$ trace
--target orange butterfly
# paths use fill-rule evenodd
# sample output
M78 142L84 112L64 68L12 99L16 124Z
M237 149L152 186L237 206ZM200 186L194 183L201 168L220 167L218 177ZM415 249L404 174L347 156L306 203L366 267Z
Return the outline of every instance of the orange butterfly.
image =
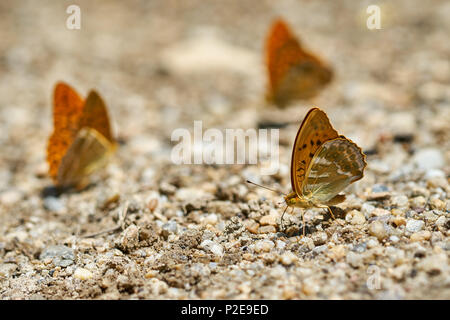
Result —
M366 168L365 156L359 147L353 142L344 136L337 133L330 123L325 112L317 108L312 108L305 117L300 127L294 142L291 164L291 183L293 191L284 198L288 207L312 208L311 207L327 208L333 218L335 218L329 206L337 204L345 200L345 195L337 194L353 182L362 179L365 166ZM305 224L303 219L303 235L305 232ZM286 212L287 206L283 213Z
M85 101L67 84L61 82L56 84L54 91L53 114L54 130L48 141L47 152L47 161L49 165L49 174L57 185L63 187L74 187L81 189L88 184L88 176L104 165L109 157L116 149L116 143L112 136L106 106L97 92L91 91Z
M327 66L317 57L303 49L299 42L290 30L286 23L282 20L278 18L273 24L268 35L266 42L266 61L268 70L269 86L267 96L267 100L275 104L280 107L285 107L291 100L302 99L308 99L317 95L321 89L331 81L333 77L333 72L331 68Z

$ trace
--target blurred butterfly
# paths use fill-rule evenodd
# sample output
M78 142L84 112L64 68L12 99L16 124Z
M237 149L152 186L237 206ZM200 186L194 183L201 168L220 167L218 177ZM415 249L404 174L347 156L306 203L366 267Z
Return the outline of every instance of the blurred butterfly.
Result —
M67 84L61 82L56 85L54 90L53 113L54 130L48 141L47 154L47 161L49 165L49 174L57 186L64 187L74 187L78 189L84 188L89 182L89 176L103 166L116 148L116 143L112 136L109 119L106 107L103 101L96 91L91 91L85 101Z
M305 117L301 125L294 142L291 164L291 183L293 191L285 197L286 205L290 207L309 208L313 207L326 208L334 219L333 214L329 206L340 203L345 200L345 195L339 193L352 183L362 178L364 169L366 167L365 156L359 147L353 142L336 131L331 125L325 112L317 108L312 108ZM303 234L305 234L305 224L303 218ZM287 207L282 214L286 212Z
M283 20L277 19L273 24L268 34L266 42L266 60L268 71L269 85L266 97L268 101L280 107L285 107L291 100L308 99L317 95L321 89L329 83L333 77L333 72L331 68L327 66L318 58L304 49Z

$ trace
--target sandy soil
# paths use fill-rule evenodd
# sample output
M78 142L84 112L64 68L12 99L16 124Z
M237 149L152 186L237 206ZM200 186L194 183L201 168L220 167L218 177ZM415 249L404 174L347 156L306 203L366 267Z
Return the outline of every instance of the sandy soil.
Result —
M0 228L0 298L5 299L248 299L450 299L449 237L450 111L450 3L446 1L409 1L381 2L382 30L366 29L367 2L341 1L213 1L76 1L81 8L81 30L66 29L66 1L0 1ZM289 167L293 140L306 111L314 105L326 110L336 129L359 144L367 155L365 177L345 190L347 201L334 208L335 221L320 209L305 210L307 235L301 238L301 212L286 217L287 233L279 229L282 196L245 184L246 178L289 193L290 189ZM51 101L53 86L60 79L74 86L84 97L91 88L96 88L107 102L120 147L107 168L93 178L92 186L80 192L57 194L47 173L45 154L47 139L52 130ZM336 71L335 81L315 100L295 103L283 111L264 105L266 78L262 53L265 35L274 17L283 16L306 46L328 61ZM270 125L280 127L280 171L272 176L260 176L259 165L173 165L170 156L174 143L169 139L175 128L193 129L194 120L202 120L204 128L260 128ZM87 237L118 226L118 230Z

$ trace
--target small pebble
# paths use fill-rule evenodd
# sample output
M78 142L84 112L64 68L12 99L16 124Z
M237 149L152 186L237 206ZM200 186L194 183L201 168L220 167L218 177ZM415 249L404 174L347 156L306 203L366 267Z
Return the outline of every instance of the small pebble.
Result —
M361 207L361 211L366 217L370 215L375 208L374 206L367 203L364 203Z
M419 231L423 228L424 224L424 221L420 220L412 219L408 219L406 225L406 230L409 232L414 233Z
M391 201L392 205L399 207L407 207L408 205L408 197L404 195L399 195L391 198Z
M364 213L363 215L360 211L354 210L352 212L353 216L352 214L351 224L356 225L360 225L365 223L366 221L366 217L365 219Z
M369 234L375 236L378 240L382 240L388 236L388 234L383 222L379 221L373 221L369 226Z
M276 248L282 250L286 247L286 242L285 242L281 240L277 240L276 243Z
M427 170L424 176L425 179L427 180L437 178L445 178L446 176L444 171L436 169L429 169L431 170Z
M434 254L430 256L425 258L421 261L418 264L418 268L430 274L440 274L444 269L448 268L448 259L446 254L445 253L442 253L438 254Z
M217 214L213 213L212 213L208 215L204 218L203 222L210 225L216 225L218 221L218 217Z
M435 224L438 226L443 227L445 225L446 221L446 217L445 216L441 216L436 220Z
M352 267L356 268L362 265L363 259L363 257L359 254L352 251L348 251L347 254L346 258L346 262L352 266Z
M319 254L323 253L324 252L328 251L328 246L326 245L322 245L320 246L316 246L313 250L314 253Z
M121 234L121 235L116 243L120 249L127 251L134 249L137 245L139 241L139 229L136 225L132 224L126 228Z
M338 261L342 259L346 254L346 250L345 246L341 245L336 245L338 246L333 246L329 251L328 256L335 261Z
M322 231L318 231L320 232L317 232L312 235L312 239L313 241L316 246L325 244L327 241L328 237L326 233Z
M315 247L313 240L309 237L304 237L300 239L300 244L302 244L302 247L308 251L313 250Z
M426 204L426 199L422 196L417 196L419 197L414 197L414 198L410 200L410 205L411 203L412 208L423 208Z
M432 198L430 201L430 205L432 209L441 210L445 210L446 206L446 203L443 201L437 198Z
M75 255L73 249L63 245L51 245L44 249L38 258L42 261L49 259L52 261L55 266L66 267L74 263Z
M48 210L54 212L60 213L64 211L65 210L65 206L61 199L56 197L50 196L45 198L44 199L44 207Z
M266 239L264 240L260 240L255 243L254 247L254 251L257 253L265 252L269 252L275 245L272 241Z
M410 240L413 242L420 241L429 240L431 237L431 232L427 230L424 230L414 233L410 236Z
M370 238L367 242L367 248L371 249L376 247L379 246L379 242L378 242L377 238Z
M145 278L148 279L156 277L158 275L158 271L156 270L148 270L145 275Z
M389 241L393 243L398 243L400 240L401 239L397 236L393 235L389 237Z
M0 277L4 277L5 278L11 277L18 267L16 264L12 263L3 263L1 264L0 265Z
M171 234L176 234L178 230L177 222L173 220L170 221L162 225L162 227L161 234L166 238Z
M12 205L17 203L23 198L23 194L20 191L16 190L12 189L14 190L7 190L1 193L0 196L0 204L7 205Z
M92 278L93 277L93 273L90 271L84 268L80 268L80 267L76 269L73 275L73 277L81 280L87 280Z
M269 225L276 226L277 224L277 222L278 214L270 214L262 217L259 222L262 226Z
M256 234L258 233L259 225L258 223L253 220L247 220L244 224L247 230L251 233Z
M412 160L415 165L419 168L424 170L435 169L441 169L444 165L444 157L439 149L430 148L420 150L413 156Z
M404 216L404 211L400 209L395 208L391 210L391 214L395 216Z
M293 264L298 258L297 257L295 254L289 251L281 255L280 260L281 263L286 266Z
M223 247L219 244L211 240L205 240L200 244L200 248L202 248L210 252L219 257L222 257L224 253L224 251Z
M262 234L269 233L274 233L276 232L276 228L275 227L271 225L266 225L268 226L263 226L259 227L258 232L258 233Z
M403 217L399 216L395 216L391 218L391 222L395 224L398 227L402 225L405 225L406 223L406 219Z
M376 184L372 187L372 191L373 193L388 192L389 190L387 186L380 184Z

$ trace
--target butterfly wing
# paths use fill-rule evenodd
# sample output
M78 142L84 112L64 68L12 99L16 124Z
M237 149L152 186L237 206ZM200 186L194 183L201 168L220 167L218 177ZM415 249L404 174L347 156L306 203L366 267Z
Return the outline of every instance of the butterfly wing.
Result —
M277 90L275 100L278 105L283 106L287 104L291 100L309 99L317 95L324 86L330 82L333 76L332 70L323 65L313 57L304 60L299 64L292 66L281 80Z
M280 19L274 22L267 38L266 45L266 60L269 78L269 87L268 100L272 101L281 107L287 104L288 100L299 99L306 99L312 97L317 94L322 87L331 81L333 74L331 69L323 64L319 59L304 50L285 22Z
M280 19L274 22L269 32L266 42L266 60L268 71L270 90L269 95L273 95L279 85L280 80L290 67L290 66L298 61L298 52L300 52L300 45L297 39L293 36L285 22Z
M303 194L303 184L307 170L316 152L323 143L338 137L337 131L332 127L326 114L321 110L317 108L312 108L305 117L301 125L294 142L291 164L291 181L292 189L301 197Z
M57 174L58 185L63 186L76 186L80 188L85 185L88 177L92 173L103 166L108 158L115 149L115 145L113 144L95 129L85 127L79 131L74 141L63 158Z
M113 143L114 141L111 131L109 118L106 106L103 100L96 91L91 91L87 98L84 106L82 115L80 119L79 128L88 127L94 129L99 133L103 135L107 140Z
M53 103L53 114L54 130L48 141L47 152L47 161L49 165L49 174L55 181L57 180L58 170L62 159L75 138L79 128L78 127L80 117L82 113L84 101L77 93L77 92L68 85L61 82L55 85Z
M324 142L315 153L306 173L306 178L303 182L302 190L304 197L317 204L325 204L334 198L336 195L350 184L362 178L364 169L366 165L365 156L357 145L345 137L341 136L342 137Z

